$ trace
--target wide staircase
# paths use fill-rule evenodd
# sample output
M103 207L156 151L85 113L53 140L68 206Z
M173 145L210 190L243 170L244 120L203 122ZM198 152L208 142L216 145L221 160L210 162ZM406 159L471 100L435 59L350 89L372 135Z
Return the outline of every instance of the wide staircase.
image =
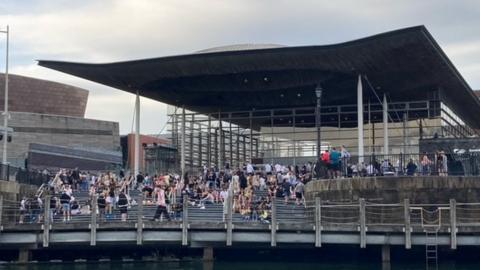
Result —
M197 202L194 206L189 202L188 209L188 214L189 222L193 223L198 222L209 222L220 223L224 222L223 213L223 204L205 204L203 208ZM286 204L283 198L277 198L276 202L277 224L306 223L305 208L303 205L296 205L294 200L290 200ZM137 190L132 190L129 195L137 202L128 209L128 216L127 221L135 222L138 218L138 214L139 204L142 203L142 193ZM72 194L80 206L89 205L90 201L89 195L87 191L77 191ZM152 220L156 210L157 206L153 204L151 205L143 205L143 220ZM118 208L114 208L111 216L101 219L97 218L99 222L121 222L121 215ZM91 214L79 214L71 216L71 222L80 222L89 223L91 219ZM249 222L260 222L259 219L255 221L244 217L239 213L233 213L232 220L233 223ZM262 197L268 197L267 190L261 191L254 192L254 199L258 199ZM63 214L57 214L54 218L54 223L63 223ZM181 213L172 214L172 220L182 220ZM177 198L177 203L181 204L181 198Z

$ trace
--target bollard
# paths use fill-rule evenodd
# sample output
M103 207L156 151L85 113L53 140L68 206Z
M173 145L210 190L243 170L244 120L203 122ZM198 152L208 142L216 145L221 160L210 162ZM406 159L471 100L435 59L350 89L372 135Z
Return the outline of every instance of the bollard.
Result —
M276 246L277 242L276 236L277 228L276 206L276 201L275 197L272 198L271 215L271 246L274 247Z
M90 244L91 246L95 246L96 244L96 239L97 219L97 213L96 215L97 207L97 196L95 193L92 197L91 206L91 220L90 224L91 234Z
M227 246L231 246L232 245L233 231L233 191L231 187L228 192L227 202L227 233L226 244Z
M183 196L183 202L182 209L183 207L182 220L182 246L187 246L188 244L188 200L188 196L189 195L185 194Z
M50 195L46 195L44 201L44 215L43 234L43 247L48 247L49 245L49 241L50 221L50 201L51 197Z
M315 247L320 247L322 246L321 241L321 232L322 228L321 223L321 201L319 197L316 197L315 200Z
M365 200L364 198L360 198L359 203L359 213L360 213L359 217L360 229L360 246L361 248L365 248L366 246L366 216L365 209L366 205Z
M141 198L140 202L138 204L137 221L136 227L137 231L136 238L137 245L142 245L143 239L143 226L144 228L143 219L143 206L144 196L139 197Z
M456 214L456 200L454 199L450 199L450 220L451 240L451 249L456 249L457 247L457 233Z
M410 203L408 198L406 199L404 199L404 210L405 234L405 247L406 249L410 249L411 247L411 230L410 211Z

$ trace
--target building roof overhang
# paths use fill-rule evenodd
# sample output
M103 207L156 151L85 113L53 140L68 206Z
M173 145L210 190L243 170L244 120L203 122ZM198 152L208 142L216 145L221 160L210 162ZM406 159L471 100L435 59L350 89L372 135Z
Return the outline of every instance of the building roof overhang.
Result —
M359 73L369 80L364 85L364 100L378 101L377 95L387 94L392 101L407 101L431 99L438 97L474 128L480 128L480 102L471 89L431 35L423 25L393 31L339 44L319 46L283 47L243 50L205 52L183 55L131 61L99 64L80 63L40 60L39 65L83 78L132 93L138 92L142 96L176 106L184 106L188 109L199 112L218 112L289 107L314 106L316 101L314 88L319 84L324 88L322 104L335 105L356 103L357 78Z

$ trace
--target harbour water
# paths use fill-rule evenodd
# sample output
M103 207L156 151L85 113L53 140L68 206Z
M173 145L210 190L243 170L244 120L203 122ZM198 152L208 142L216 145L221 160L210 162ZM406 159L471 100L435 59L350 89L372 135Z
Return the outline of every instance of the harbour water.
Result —
M252 269L275 270L320 270L382 270L382 265L378 263L347 263L316 263L310 262L306 263L300 262L260 261L251 262L241 261L228 261L203 262L199 260L184 262L140 262L96 263L46 263L23 265L0 265L0 270L88 270L92 269L105 270L168 270L239 270ZM439 270L474 270L479 269L480 264L474 263L465 263L451 262L449 263L443 263L439 265ZM401 263L392 263L390 270L422 270L426 268L425 264L416 262L414 263L403 262Z

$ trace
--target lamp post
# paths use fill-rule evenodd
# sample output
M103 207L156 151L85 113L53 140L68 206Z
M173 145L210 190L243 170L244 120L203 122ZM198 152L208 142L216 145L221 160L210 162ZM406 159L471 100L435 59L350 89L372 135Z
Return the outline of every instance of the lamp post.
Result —
M321 157L321 100L323 88L318 84L315 89L316 99L317 97L316 103L316 107L315 116L316 120L315 124L317 133L317 140L316 145L317 149L316 154L317 158L317 162L319 162Z
M5 33L6 35L6 57L5 64L6 62L5 71L5 88L4 109L4 123L3 148L3 155L2 162L3 164L7 164L7 154L8 122L9 115L8 108L8 87L9 83L8 78L9 54L9 27L7 24L6 30L4 30L0 31L0 33Z

